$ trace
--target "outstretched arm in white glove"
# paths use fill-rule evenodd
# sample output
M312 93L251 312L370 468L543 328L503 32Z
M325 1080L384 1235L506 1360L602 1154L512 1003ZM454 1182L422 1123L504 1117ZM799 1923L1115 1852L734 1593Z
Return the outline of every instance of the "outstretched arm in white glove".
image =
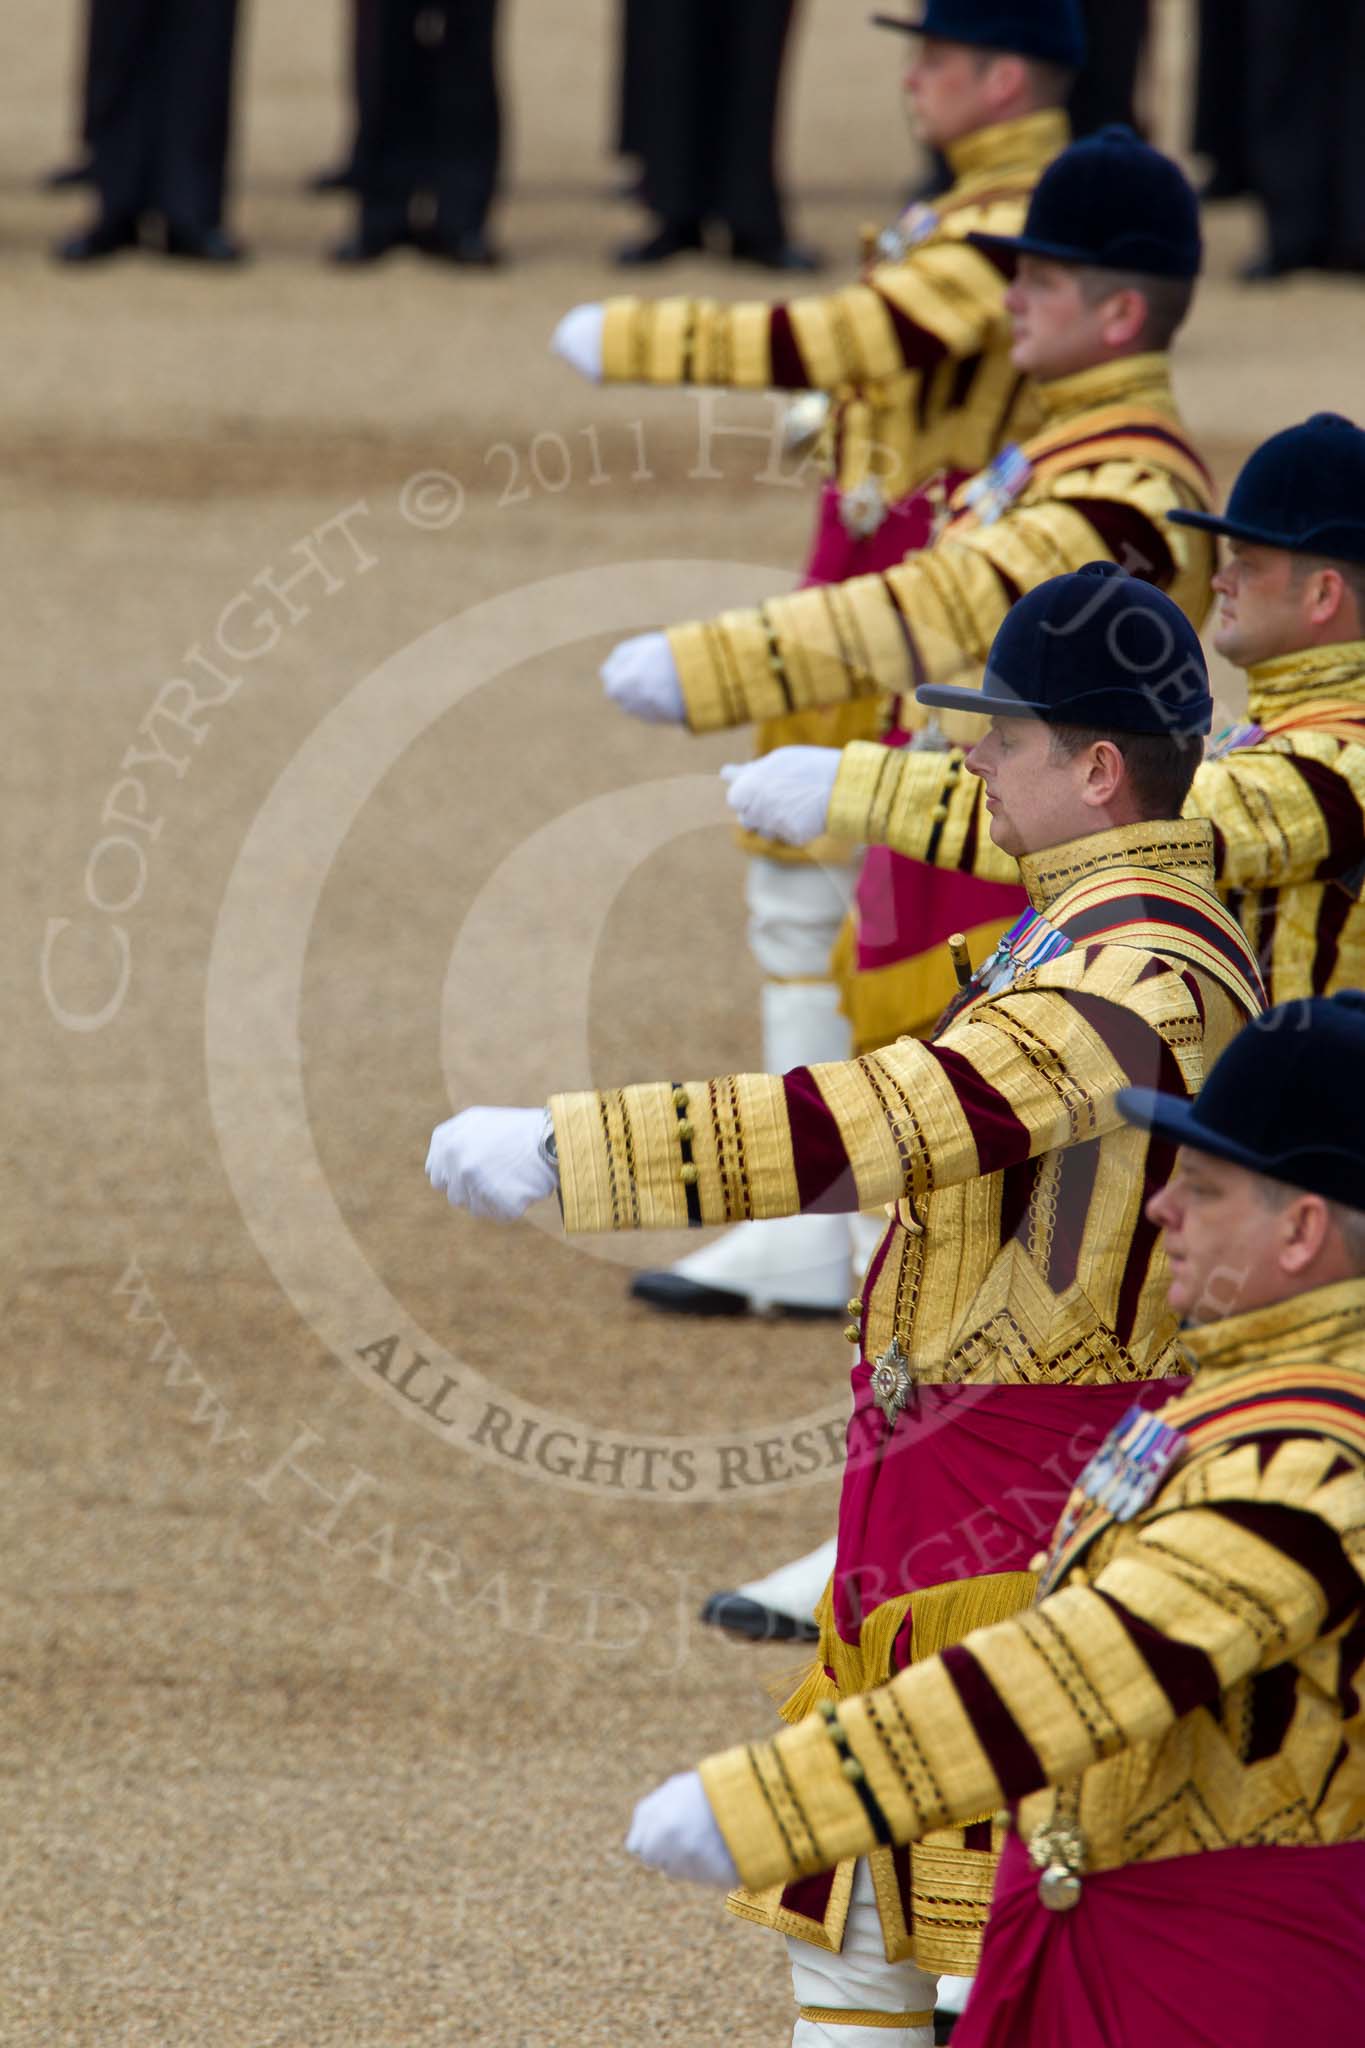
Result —
M651 632L623 641L609 655L600 672L606 696L628 714L650 723L684 723L685 703L677 668L666 633Z
M603 340L605 311L602 305L591 303L577 306L560 319L551 340L551 350L587 379L600 383L603 372Z
M673 1877L730 1889L739 1884L739 1875L708 1801L698 1772L678 1773L637 1804L625 1848L650 1867Z
M426 1173L433 1187L444 1193L452 1206L467 1208L474 1215L507 1222L521 1217L532 1203L555 1192L559 1180L551 1143L552 1127L546 1110L476 1106L438 1125L433 1133L426 1162Z
M728 785L727 800L744 829L800 847L819 837L827 828L827 815L841 759L840 749L815 746L791 746L776 749L745 765L724 767L720 773Z

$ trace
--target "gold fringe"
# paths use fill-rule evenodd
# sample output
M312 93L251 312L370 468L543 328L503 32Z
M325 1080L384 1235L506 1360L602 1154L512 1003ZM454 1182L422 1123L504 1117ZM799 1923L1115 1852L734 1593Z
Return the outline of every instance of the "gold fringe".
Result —
M963 1640L975 1629L990 1626L1018 1614L1032 1604L1037 1584L1037 1575L1029 1571L986 1575L921 1591L912 1596L913 1626L911 1645L912 1662L922 1661Z
M902 1595L881 1605L864 1621L857 1646L845 1642L834 1628L832 1579L814 1610L821 1631L820 1648L813 1662L804 1668L793 1691L780 1704L781 1717L790 1724L802 1720L828 1698L846 1699L880 1684L891 1676L891 1651L908 1613L912 1615L911 1661L921 1661L958 1642L974 1630L1011 1617L1031 1605L1038 1580L1032 1572L1014 1572L979 1576ZM771 1695L780 1699L776 1682Z
M799 1698L804 1698L809 1688L811 1696L811 1705L794 1718L801 1718L818 1704L820 1698L833 1695L833 1689L818 1657L811 1661L805 1661L795 1666L790 1666L762 1682L762 1690L783 1712L785 1718L793 1718L785 1713L785 1708ZM824 1690L817 1690L817 1680L823 1682Z

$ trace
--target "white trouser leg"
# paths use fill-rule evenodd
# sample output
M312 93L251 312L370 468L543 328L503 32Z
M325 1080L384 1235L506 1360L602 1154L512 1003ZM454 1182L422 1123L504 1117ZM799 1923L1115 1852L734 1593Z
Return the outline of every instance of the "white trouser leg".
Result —
M872 2048L873 2043L887 2043L889 2048L932 2048L934 2033L932 2015L936 2000L936 1979L921 1971L913 1962L888 1963L869 1868L864 1861L858 1862L842 1950L835 1955L790 1937L787 1943L797 2004L802 2010L793 2034L791 2048ZM886 2026L885 2018L905 2015L905 2024Z
M831 1538L807 1555L779 1568L763 1579L745 1584L735 1589L741 1595L795 1619L813 1621L815 1607L833 1572L838 1540Z
M767 977L762 994L764 1071L780 1075L795 1067L848 1059L851 1045L848 1023L840 1011L838 987L828 979L829 956L852 895L854 870L783 863L754 856L748 863L749 940L754 955ZM770 1305L838 1309L851 1291L850 1219L837 1215L771 1219L739 1225L711 1244L682 1258L670 1270L688 1280L748 1295L758 1307Z
M976 1981L973 1977L944 1976L939 1979L936 2005L938 2010L960 2015L965 2011L968 1998Z

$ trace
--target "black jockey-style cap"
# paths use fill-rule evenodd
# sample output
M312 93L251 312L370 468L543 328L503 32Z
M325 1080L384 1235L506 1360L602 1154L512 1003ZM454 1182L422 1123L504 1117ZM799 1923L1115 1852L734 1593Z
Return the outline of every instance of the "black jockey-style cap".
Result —
M1035 187L1021 236L1010 237L970 234L967 239L990 254L1015 259L1028 255L1069 265L1111 269L1149 276L1194 279L1202 267L1202 238L1197 195L1179 167L1123 125L1111 125L1070 146L1052 161Z
M1087 37L1080 0L927 0L914 19L878 13L870 17L874 24L889 29L1016 54L1079 70L1087 58Z
M1211 730L1213 703L1206 662L1197 633L1177 604L1161 590L1128 574L1113 561L1100 561L1040 584L1015 602L994 638L981 687L929 684L916 689L918 703L995 717L1034 717L1045 723L1138 734L1205 735Z
M1365 431L1340 415L1320 412L1301 424L1274 435L1251 454L1232 488L1225 515L1178 511L1168 515L1170 521L1268 547L1358 563L1365 562Z
M1365 996L1351 990L1332 997L1316 997L1280 1004L1248 1024L1219 1057L1194 1103L1150 1089L1130 1088L1119 1092L1116 1104L1125 1120L1169 1142L1204 1153L1357 1210L1365 1207Z

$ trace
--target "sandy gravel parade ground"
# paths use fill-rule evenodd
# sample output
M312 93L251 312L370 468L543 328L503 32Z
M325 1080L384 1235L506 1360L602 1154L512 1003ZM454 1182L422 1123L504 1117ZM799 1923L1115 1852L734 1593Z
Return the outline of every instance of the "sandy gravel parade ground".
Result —
M339 8L327 0L278 0L251 10L238 223L257 260L235 276L134 259L71 275L45 254L83 202L33 190L68 140L77 7L10 0L0 15L0 504L4 505L6 1332L0 1509L4 1900L0 2043L561 2048L783 2041L791 2020L781 1947L630 1866L620 1846L633 1797L703 1751L765 1728L790 1658L714 1641L691 1620L704 1594L813 1544L832 1525L846 1356L835 1325L678 1328L623 1303L625 1272L673 1246L566 1244L550 1225L505 1231L451 1215L421 1175L428 1130L456 1102L541 1100L552 1086L744 1068L757 1060L756 986L715 770L736 748L634 725L603 707L595 667L620 634L782 587L802 555L812 495L773 455L771 403L589 389L546 353L557 314L615 287L604 252L631 227L606 154L614 9L603 0L511 4L506 48L514 140L499 273L448 272L409 256L354 276L320 262L346 211L298 190L341 140ZM1255 439L1323 405L1365 417L1360 287L1311 281L1250 295L1229 282L1255 231L1236 207L1211 219L1211 282L1178 358L1181 396L1225 486ZM797 227L847 270L858 222L888 217L910 162L886 49L842 0L809 0L788 127ZM766 292L771 280L697 259L650 287ZM1184 8L1163 18L1163 119L1174 117Z

